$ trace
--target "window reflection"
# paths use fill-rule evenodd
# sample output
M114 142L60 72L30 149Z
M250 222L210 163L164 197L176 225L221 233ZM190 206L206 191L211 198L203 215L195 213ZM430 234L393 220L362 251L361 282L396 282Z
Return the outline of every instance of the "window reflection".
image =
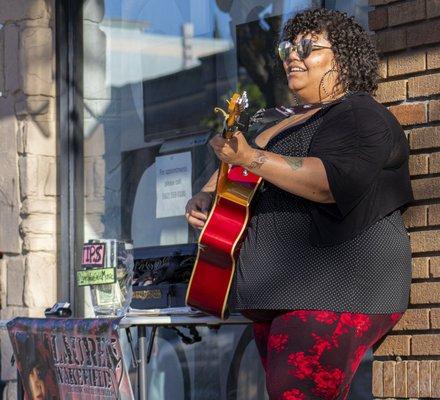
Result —
M284 77L277 65L274 49L283 20L287 15L314 4L309 1L194 1L182 2L140 1L87 1L84 11L84 70L85 197L85 239L105 236L133 240L135 247L195 242L197 233L188 227L184 218L184 204L203 184L216 167L216 161L206 144L221 121L212 111L215 106L224 104L224 100L237 88L249 90L252 106L255 110L262 106L292 102L292 96L285 91ZM171 164L168 154L184 153L189 162L181 165L187 171L166 182L177 189L162 194L157 177L156 156ZM178 209L178 213L160 212L170 207ZM175 183L191 186L189 191ZM159 191L164 198L157 198Z

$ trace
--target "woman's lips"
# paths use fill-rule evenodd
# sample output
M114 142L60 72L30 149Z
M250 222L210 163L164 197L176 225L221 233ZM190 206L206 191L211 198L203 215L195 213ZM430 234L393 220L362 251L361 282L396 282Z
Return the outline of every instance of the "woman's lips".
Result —
M294 74L306 72L306 69L299 67L289 67L286 72L287 72L288 77L290 75L292 75Z
M287 73L287 75L288 77L293 76L306 72L307 71L294 71Z

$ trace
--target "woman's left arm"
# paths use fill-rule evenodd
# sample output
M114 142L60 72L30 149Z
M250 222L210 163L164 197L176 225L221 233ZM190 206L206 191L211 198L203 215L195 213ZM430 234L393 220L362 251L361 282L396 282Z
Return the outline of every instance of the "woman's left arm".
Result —
M210 142L211 145L219 159L227 163L242 166L247 170L259 176L286 191L301 197L320 203L334 203L335 201L330 190L329 184L324 166L320 159L316 157L289 157L266 151L250 147L245 138L241 132L237 132L232 138L228 140L219 135L215 136Z

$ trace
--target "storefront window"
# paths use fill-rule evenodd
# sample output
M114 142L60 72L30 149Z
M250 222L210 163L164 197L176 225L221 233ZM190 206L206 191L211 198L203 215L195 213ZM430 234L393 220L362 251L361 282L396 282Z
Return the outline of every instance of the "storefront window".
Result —
M230 0L184 1L168 1L88 0L84 7L84 134L85 208L84 230L85 239L107 237L132 240L135 247L188 243L196 241L196 232L187 225L183 214L186 201L199 190L216 167L216 162L206 143L220 120L212 111L215 106L222 105L235 89L248 89L251 108L256 109L264 105L285 104L291 102L274 49L283 20L302 9L321 5L320 1L303 0L251 1ZM333 0L327 4L356 15L361 22L368 13L362 3L351 0L341 1Z
M290 96L282 84L283 77L273 50L284 18L297 11L317 4L310 1L177 1L162 2L158 0L144 1L107 0L87 2L84 8L84 103L85 239L107 237L132 240L135 247L153 246L195 242L197 233L188 226L184 217L184 206L190 197L199 190L216 167L216 161L206 143L221 119L212 112L216 105L222 106L234 90L247 88L254 110L263 105L286 103Z
M306 8L323 6L343 9L364 23L367 15L366 0L329 1L313 0L187 0L87 0L83 8L84 84L83 88L84 152L84 240L106 238L130 241L138 248L196 243L198 232L186 224L184 209L187 200L201 188L216 168L218 163L207 143L220 124L220 117L212 112L215 106L225 107L225 100L236 90L247 90L251 110L293 102L294 98L287 90L283 71L275 53L275 46L284 21L297 12ZM249 328L243 326L215 331L203 328L203 342L190 346L181 345L177 336L164 331L158 342L157 353L149 370L153 377L148 399L230 399L263 400L265 396L263 374ZM212 392L206 392L210 386L216 389ZM185 378L186 369L192 372ZM234 375L231 368L239 368Z

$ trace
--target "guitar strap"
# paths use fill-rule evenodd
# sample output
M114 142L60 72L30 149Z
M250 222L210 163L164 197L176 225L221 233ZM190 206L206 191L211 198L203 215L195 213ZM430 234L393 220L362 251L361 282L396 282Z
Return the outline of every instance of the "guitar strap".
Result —
M274 122L278 122L293 115L301 114L313 109L326 107L326 106L340 102L343 98L339 98L333 101L309 104L305 104L292 107L286 107L282 106L268 109L261 109L256 112L250 119L250 124L258 123L265 124Z

